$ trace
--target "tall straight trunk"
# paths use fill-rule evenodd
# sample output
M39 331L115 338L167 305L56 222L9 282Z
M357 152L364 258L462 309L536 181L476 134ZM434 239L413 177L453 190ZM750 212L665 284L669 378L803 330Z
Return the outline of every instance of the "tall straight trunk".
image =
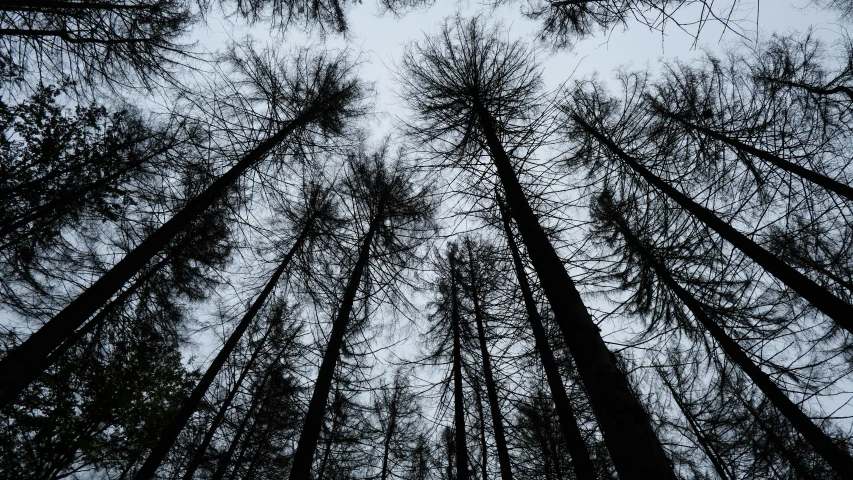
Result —
M680 395L671 383L662 369L656 368L659 376L666 387L670 392L673 399L687 421L691 431L694 433L700 446L711 462L716 472L722 480L733 480L736 478L725 468L725 463L718 453L713 447L687 405L684 404Z
M501 476L501 480L513 480L511 466L496 387L490 356L485 336L485 320L480 301L478 283L479 279L473 267L473 253L469 239L466 243L468 254L468 263L471 289L471 293L480 351L482 360L487 393L498 455Z
M488 480L488 472L487 468L488 462L488 450L486 436L485 417L480 390L480 384L475 375L470 375L474 396L474 400L477 407L479 424L481 452L481 476L483 480Z
M262 458L258 451L254 451L251 460L249 464L244 478L249 479L257 478L255 475L255 471L259 463L259 460ZM272 428L272 424L267 424L259 440L259 445L267 445ZM241 464L241 460L239 459L230 477L232 479L236 478L237 469Z
M695 130L714 139L722 142L736 149L754 156L782 170L786 171L844 197L849 201L853 201L853 187L847 185L814 171L784 159L770 152L752 146L714 130L693 123L680 116L667 111L660 107L655 107L656 111L662 115L677 121L689 129Z
M270 137L243 157L238 163L221 176L172 218L151 234L106 273L24 342L9 352L0 362L0 408L7 406L47 367L40 368L44 359L103 305L160 251L199 216L225 194L228 189L248 170L259 163L268 152L283 141L297 128L306 124L313 112L309 111L301 117L290 122L276 134Z
M659 278L680 300L723 350L728 358L746 373L767 398L788 420L797 432L804 437L827 463L844 478L853 478L853 458L818 427L812 421L807 415L783 393L767 374L762 371L749 357L735 340L706 313L704 305L685 289L675 280L667 267L659 261L651 251L640 241L622 218L616 218L616 223L626 242L650 264Z
M380 215L373 219L360 247L358 258L352 271L339 308L320 367L312 396L293 459L292 469L289 476L290 480L303 480L309 478L320 431L333 378L334 371L340 352L358 289L370 256L371 245L378 226Z
M451 251L449 255L451 282L451 317L453 340L453 351L454 409L455 438L456 456L456 480L469 480L466 430L464 414L464 402L462 378L461 341L461 317L459 309L459 303L455 252Z
M589 314L573 282L530 206L516 175L509 157L497 135L491 115L480 106L476 113L499 178L504 190L510 211L516 222L534 268L586 388L594 411L620 479L675 479L673 469L650 423L648 415L632 391L625 374L619 370L614 357L605 344L596 325Z
M226 414L243 383L245 379L263 348L269 335L272 331L272 326L270 325L247 362L242 369L237 379L220 406L216 415L208 427L204 437L196 449L186 468L182 480L192 480L193 476L203 460L206 452L216 432L224 419Z
M165 457L189 419L197 410L205 394L244 333L253 321L269 296L288 267L294 255L301 247L307 236L308 228L306 225L260 294L251 306L206 371L181 409L164 430L160 433L160 438L136 476L136 480L147 480L152 478Z
M241 468L246 458L246 455L251 445L252 441L255 437L258 426L258 419L256 418L247 434L244 442L242 443L240 451L228 477L229 480L234 480ZM267 423L260 435L256 448L253 453L253 460L258 459L258 447L263 444L264 440L269 434L271 428L271 424ZM247 469L247 473L244 478L251 479L252 477Z
M328 431L328 437L325 446L324 452L320 463L320 467L316 478L319 480L325 479L325 474L331 454L333 439L336 438L339 426L339 421L340 417L339 412L339 402L344 401L339 389L337 385L334 393L333 406L332 423L331 427Z
M793 268L722 220L713 212L695 202L660 178L655 175L616 145L613 141L575 114L574 120L616 155L646 181L682 207L759 265L809 302L819 310L831 318L842 328L853 334L853 307Z
M555 406L563 436L566 441L575 475L580 480L595 480L597 476L586 444L581 433L573 407L569 399L556 361L545 331L542 319L538 311L531 287L528 281L515 238L510 225L510 221L501 199L497 197L505 230L505 234L512 257L515 271L533 334L537 351L544 369L553 401Z
M380 480L387 480L389 473L389 459L392 439L396 429L397 421L397 404L399 396L399 391L396 384L392 396L388 424L388 428L383 443L383 453Z

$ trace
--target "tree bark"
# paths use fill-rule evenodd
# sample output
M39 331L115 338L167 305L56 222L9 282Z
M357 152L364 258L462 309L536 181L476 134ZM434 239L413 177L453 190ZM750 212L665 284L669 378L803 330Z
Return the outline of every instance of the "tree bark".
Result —
M528 281L516 242L510 224L510 220L499 196L497 200L500 209L508 244L512 257L516 275L534 337L536 348L543 366L549 386L552 399L555 405L561 429L567 445L576 477L580 480L596 480L597 476L588 449L581 432L571 403L569 399L550 345Z
M510 211L515 220L531 261L583 381L616 469L621 479L675 479L673 469L650 423L648 415L630 388L626 375L619 370L614 357L605 344L596 325L589 314L573 282L530 206L513 169L510 159L496 133L491 115L479 105L476 113L499 178L504 190Z
M465 240L468 252L468 262L472 300L482 362L494 432L502 480L513 480L511 466L497 393L495 384L490 356L485 336L485 329L482 309L480 304L478 283L479 279L473 267L473 252L471 247L470 240ZM484 471L486 466L484 458Z
M286 138L297 128L305 124L313 116L310 111L293 121L255 148L168 221L149 236L86 290L23 343L9 352L0 362L0 409L10 404L45 368L39 368L41 360L46 357L114 295L121 287L197 217L215 202L249 169L259 163L268 152Z
M373 219L361 245L358 258L349 278L338 313L334 322L326 350L323 357L315 386L294 456L292 468L289 476L290 480L303 480L309 478L320 431L333 378L334 369L339 356L357 292L364 272L369 259L372 241L378 226L377 219Z
M704 305L673 279L671 273L637 237L622 218L616 218L616 224L629 245L643 257L652 267L660 279L681 301L690 311L695 319L708 331L730 360L741 368L759 388L765 396L788 420L797 432L801 434L830 466L844 478L853 478L853 458L818 427L778 387L749 357L735 340L728 335L705 311Z
M157 469L165 458L173 444L191 416L196 412L205 394L244 333L253 321L285 271L296 252L301 248L302 244L307 236L308 228L304 227L301 233L285 256L279 267L273 274L263 290L251 306L206 371L181 409L161 434L157 444L152 450L145 462L135 476L136 480L148 480L154 477Z
M713 212L698 204L652 173L635 159L622 150L610 139L575 114L574 120L616 155L645 180L698 219L759 265L809 302L819 310L831 318L842 328L853 334L853 307L793 268L788 265L722 220Z
M477 407L480 433L481 459L481 474L482 480L488 480L488 472L487 468L488 460L488 452L485 425L485 417L480 390L480 384L475 375L470 375L472 386L472 390L474 394L474 401Z

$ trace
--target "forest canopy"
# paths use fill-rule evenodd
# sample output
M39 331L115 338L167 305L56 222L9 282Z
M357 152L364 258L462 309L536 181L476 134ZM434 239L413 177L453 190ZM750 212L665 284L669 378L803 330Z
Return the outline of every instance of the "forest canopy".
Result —
M336 480L853 479L853 139L853 0L818 0L774 6L758 0L560 0L488 1L452 6L444 0L381 0L373 5L343 0L11 0L0 9L0 479L244 479Z

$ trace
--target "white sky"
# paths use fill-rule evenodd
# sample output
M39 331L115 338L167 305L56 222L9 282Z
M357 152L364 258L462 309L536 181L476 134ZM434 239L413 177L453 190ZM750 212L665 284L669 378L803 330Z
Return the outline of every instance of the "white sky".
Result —
M249 30L242 24L233 24L214 15L195 32L200 50L212 52L222 48L227 38L240 39L249 33L261 44L275 45L280 42L287 49L309 42L334 48L349 48L359 53L364 62L360 73L365 80L376 82L377 96L376 112L387 115L376 133L380 137L391 128L390 117L403 114L403 107L394 93L393 70L407 42L423 38L425 32L434 32L444 18L458 12L469 15L479 12L508 26L512 36L533 40L539 24L520 15L523 3L516 2L496 9L474 2L437 0L431 8L418 10L397 19L390 14L379 17L379 7L369 0L348 9L350 32L347 39L331 36L324 39L315 36L309 40L299 33L288 33L284 39L275 39L261 24ZM605 34L600 33L591 38L578 42L572 50L553 53L542 47L540 55L547 87L553 88L570 78L580 78L597 71L604 80L619 66L626 65L642 68L648 65L654 68L659 59L693 59L704 49L717 52L726 43L743 39L731 31L724 32L719 22L707 22L695 47L691 34L695 33L696 25L689 25L699 18L699 10L694 8L676 13L675 18L685 24L686 33L670 22L663 35L633 21L626 29L619 27ZM716 12L726 12L733 1L738 7L732 15L744 37L755 40L758 34L765 37L774 32L803 31L810 27L830 39L836 38L843 28L832 13L810 6L810 0L718 0L707 2L715 5Z

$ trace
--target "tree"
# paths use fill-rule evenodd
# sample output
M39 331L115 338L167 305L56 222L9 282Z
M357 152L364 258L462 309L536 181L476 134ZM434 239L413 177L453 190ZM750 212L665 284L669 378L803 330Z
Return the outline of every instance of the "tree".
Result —
M401 78L411 107L418 116L418 123L411 126L412 133L424 139L442 139L442 144L451 145L442 152L449 161L459 159L463 162L478 156L482 144L491 159L512 216L516 222L523 242L580 373L618 471L625 478L644 477L673 478L673 473L643 409L609 352L559 256L543 230L518 178L514 165L501 138L520 137L530 131L524 125L533 115L540 79L527 50L520 43L504 41L498 31L486 29L479 19L464 20L457 18L445 23L440 34L410 47L403 60L406 77Z
M412 388L410 377L398 369L394 375L392 384L379 389L373 396L371 414L374 418L375 439L380 441L378 460L373 460L379 464L378 480L415 477L425 469L422 464L425 460L419 450L425 447L420 426L422 412L415 393Z
M791 423L794 427L840 475L853 474L853 460L847 450L822 431L811 419L780 390L768 375L761 370L731 336L709 315L707 307L675 280L670 270L658 258L653 249L642 238L628 222L627 214L636 209L627 202L621 202L614 199L611 192L605 191L599 197L592 209L592 215L602 226L600 232L613 231L607 238L611 245L615 243L614 233L623 238L627 262L635 262L638 269L648 269L652 271L636 274L655 279L667 289L690 311L694 320L711 335L729 359L744 371L768 399ZM643 294L633 296L638 300L643 299ZM666 294L658 296L666 298Z
M497 389L492 366L492 360L488 348L486 335L487 327L487 315L484 309L483 298L488 292L488 286L494 284L495 273L488 271L486 266L490 263L493 257L490 246L480 243L475 244L469 236L463 239L465 254L462 258L466 270L463 274L462 286L471 300L476 329L477 345L482 363L482 372L485 382L492 422L493 431L497 447L501 476L502 480L512 480L512 472L506 440ZM486 465L484 456L483 467L485 471Z
M350 207L358 224L357 254L350 270L324 353L294 457L290 478L294 480L305 478L309 476L328 399L336 363L343 347L357 295L368 268L382 273L382 261L404 268L415 258L417 248L432 228L432 205L427 199L429 187L416 188L411 175L400 163L390 164L385 160L386 151L369 155L360 150L350 154L348 161L349 173L341 183L342 190L352 203ZM386 282L394 278L393 273Z
M537 352L546 375L551 398L553 399L562 434L570 454L575 475L580 479L596 479L594 467L586 444L581 433L573 407L569 399L540 315L533 294L510 223L510 218L499 195L495 200L499 207L507 243L511 254L514 270L535 342ZM540 418L536 410L532 410L527 413L536 415L528 419L532 422ZM558 478L562 476L557 472ZM537 442L544 439L538 438ZM559 470L559 465L555 464Z
M97 469L115 474L137 461L155 442L165 419L174 413L186 397L196 377L194 373L185 370L177 345L148 324L134 322L129 325L130 334L114 340L107 349L100 346L101 340L95 337L76 345L40 377L34 388L27 389L17 403L3 409L4 426L0 434L0 470L3 476L49 479L66 477Z
M291 247L284 255L279 265L270 277L264 288L249 308L202 377L185 404L166 429L162 432L160 440L149 456L142 468L138 471L135 478L140 479L153 478L157 468L164 459L186 423L199 406L207 391L245 332L253 322L284 274L291 265L291 261L307 240L325 232L329 223L336 221L336 205L330 201L328 189L315 185L312 190L307 191L304 201L304 217L294 225L299 229Z
M277 130L240 159L237 163L220 176L173 217L141 242L120 261L22 344L11 351L0 362L0 378L3 378L2 403L7 405L40 371L30 366L43 359L113 295L135 274L172 240L176 237L189 222L200 215L240 179L249 170L257 167L271 150L286 140L296 143L308 141L312 134L309 128L316 127L321 135L332 136L344 133L347 120L362 113L363 86L351 76L351 67L345 58L328 59L321 56L313 58L299 57L289 71L279 64L281 76L278 80L281 94L275 106L286 112L295 112L276 125ZM267 70L274 72L275 66L266 66Z
M574 124L578 126L578 133L591 136L638 176L702 222L721 236L836 322L842 328L853 333L853 307L790 266L724 221L713 211L699 204L655 174L619 146L602 127L596 127L583 118L585 117L594 122L602 120L595 110L598 100L587 101L579 94L576 98L578 107L566 107L567 115Z
M548 480L560 480L566 478L569 465L565 456L562 452L569 449L561 430L554 428L560 421L559 417L553 407L553 403L544 390L538 389L533 392L532 397L519 404L517 417L515 420L518 439L517 447L521 452L522 478L544 478Z
M59 102L68 87L40 86L30 98L16 105L3 109L4 141L0 143L2 157L0 195L4 210L0 217L0 250L3 272L3 302L25 315L38 316L39 307L30 308L21 289L45 293L51 290L50 282L44 280L46 272L56 267L51 261L75 249L66 238L71 233L84 235L98 223L118 221L127 214L130 204L137 202L140 191L162 164L164 154L178 148L185 140L175 128L157 126L143 120L138 113L126 110L110 113L103 107L94 104L88 107L78 106L72 111Z

